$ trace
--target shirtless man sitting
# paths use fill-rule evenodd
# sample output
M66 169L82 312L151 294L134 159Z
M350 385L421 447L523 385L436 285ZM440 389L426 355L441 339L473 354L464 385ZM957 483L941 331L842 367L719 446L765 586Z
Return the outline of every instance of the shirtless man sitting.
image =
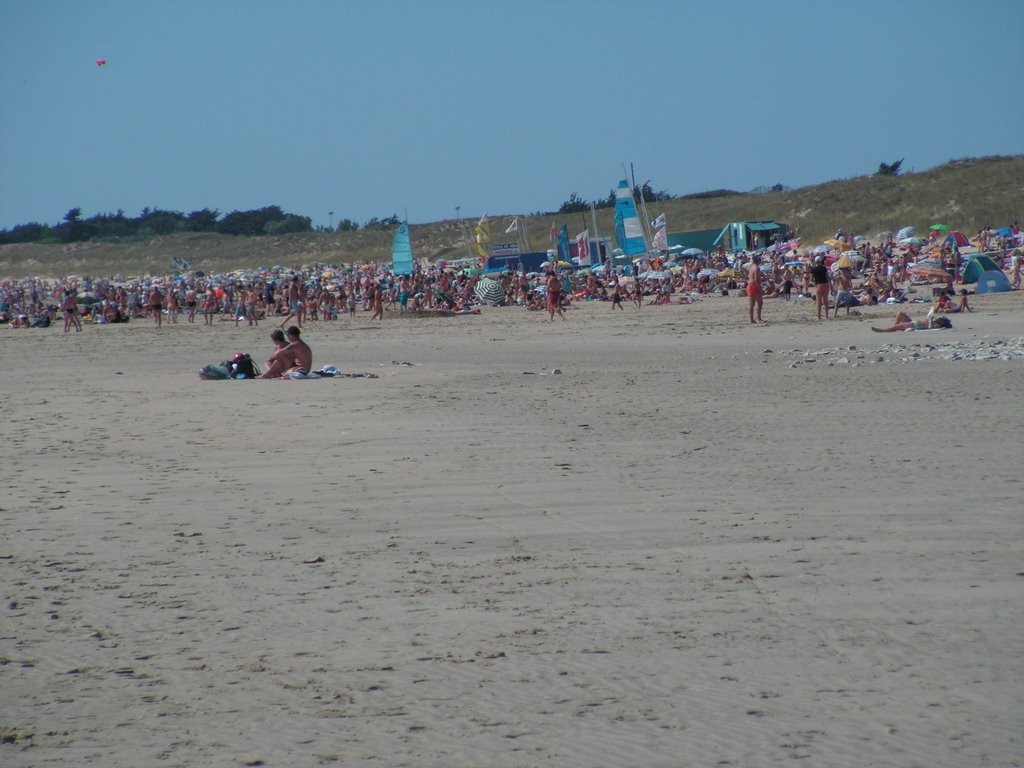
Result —
M300 328L291 325L286 332L287 344L277 349L270 357L267 362L265 371L261 378L268 379L281 377L289 372L309 373L312 366L312 349L300 337Z

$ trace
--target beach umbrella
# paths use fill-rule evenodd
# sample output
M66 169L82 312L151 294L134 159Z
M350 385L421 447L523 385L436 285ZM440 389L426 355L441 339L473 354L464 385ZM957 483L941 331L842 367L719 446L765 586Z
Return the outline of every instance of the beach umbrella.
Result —
M704 251L700 249L695 247L691 247L686 249L681 252L681 255L687 257L698 257L704 255Z
M806 264L800 261L791 261L789 262L785 262L784 265L785 267L794 268L802 268L806 266Z
M813 253L817 254L828 253L836 249L828 245L819 245L813 249Z
M487 278L482 278L474 288L474 292L478 299L485 303L499 303L505 300L505 292L498 281Z
M917 264L907 269L910 274L926 280L940 280L947 281L950 277L949 273L945 270L935 266Z
M848 268L853 269L855 266L855 262L848 254L844 254L837 259L833 265L836 268Z
M914 237L907 237L900 240L900 244L905 245L924 245L928 242L922 238Z
M933 224L930 228L931 231L950 231L952 228L944 224Z
M743 276L743 273L737 269L732 268L721 271L719 274L720 277L731 278L738 278Z
M662 271L648 271L638 276L642 279L660 279L670 277L670 273Z
M436 290L435 295L447 304L450 308L454 307L456 303L454 298L448 293L440 290Z
M916 227L911 226L907 226L900 229L896 234L896 240L902 240L906 238L913 237L917 235L917 231Z
M698 277L712 277L720 274L720 270L712 268L708 268L700 271L697 274Z
M946 240L952 244L954 244L958 247L970 247L971 244L967 237L960 231L954 230L947 236Z
M828 239L824 241L824 244L830 246L836 250L841 250L846 247L844 243L835 239Z

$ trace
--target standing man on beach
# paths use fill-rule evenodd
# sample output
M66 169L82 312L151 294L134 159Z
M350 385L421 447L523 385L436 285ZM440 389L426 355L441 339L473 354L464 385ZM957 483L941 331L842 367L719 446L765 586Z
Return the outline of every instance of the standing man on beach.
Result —
M762 275L760 270L761 255L754 254L748 268L746 291L749 301L749 315L751 324L763 323L762 315L763 301ZM755 306L756 308L756 321L755 318Z
M548 274L547 293L547 308L549 312L549 321L553 322L556 311L564 321L565 315L561 305L562 284L554 270L549 270Z
M829 320L829 301L831 289L831 284L828 269L825 265L824 260L824 256L818 255L815 259L814 266L811 267L809 271L814 284L817 314L818 320L822 320L822 310L824 309L825 320Z
M158 284L154 283L151 287L149 298L149 304L154 317L156 328L162 327L163 295Z
M283 328L286 323L293 317L295 317L298 328L302 327L305 311L303 287L300 283L299 275L295 274L287 290L289 313L280 324L278 328Z

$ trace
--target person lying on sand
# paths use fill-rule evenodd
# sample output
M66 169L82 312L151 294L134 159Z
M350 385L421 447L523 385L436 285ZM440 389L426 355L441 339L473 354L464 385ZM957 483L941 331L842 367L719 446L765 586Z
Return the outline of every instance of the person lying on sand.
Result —
M261 378L267 379L278 378L293 371L308 374L312 367L312 350L300 337L300 328L291 325L286 332L288 343L276 349L267 362L267 368ZM275 338L275 347L278 342Z
M890 327L886 328L871 327L873 332L894 332L910 330L925 330L945 328L951 328L952 324L949 318L935 315L924 318L920 320L913 320L907 313L901 312L896 315L894 324Z

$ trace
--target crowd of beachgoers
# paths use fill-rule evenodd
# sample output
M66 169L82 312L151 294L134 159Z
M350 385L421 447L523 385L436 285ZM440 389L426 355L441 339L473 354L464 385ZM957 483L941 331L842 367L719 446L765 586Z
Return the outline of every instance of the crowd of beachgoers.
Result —
M385 312L471 314L481 305L516 306L537 311L547 307L549 289L560 287L560 302L609 301L614 309L628 302L637 306L691 303L706 297L744 291L756 262L764 298L811 297L813 267L823 263L834 277L828 288L836 307L904 302L909 284L942 282L951 296L968 259L985 253L1005 271L1013 289L1020 289L1023 240L1018 224L1000 230L984 229L970 239L942 227L919 239L912 227L868 239L840 231L820 245L809 246L796 239L781 240L759 250L731 253L722 248L708 253L678 248L633 259L617 258L595 266L582 266L552 260L541 265L543 272L495 271L455 267L444 261L420 265L412 275L394 275L388 263L351 266L318 264L208 275L200 271L181 271L163 276L111 277L70 276L62 279L26 278L0 281L0 323L13 328L49 327L63 318L65 331L80 330L83 323L104 324L146 321L158 326L177 323L294 324L356 316L360 312L372 312L371 319L382 319Z

